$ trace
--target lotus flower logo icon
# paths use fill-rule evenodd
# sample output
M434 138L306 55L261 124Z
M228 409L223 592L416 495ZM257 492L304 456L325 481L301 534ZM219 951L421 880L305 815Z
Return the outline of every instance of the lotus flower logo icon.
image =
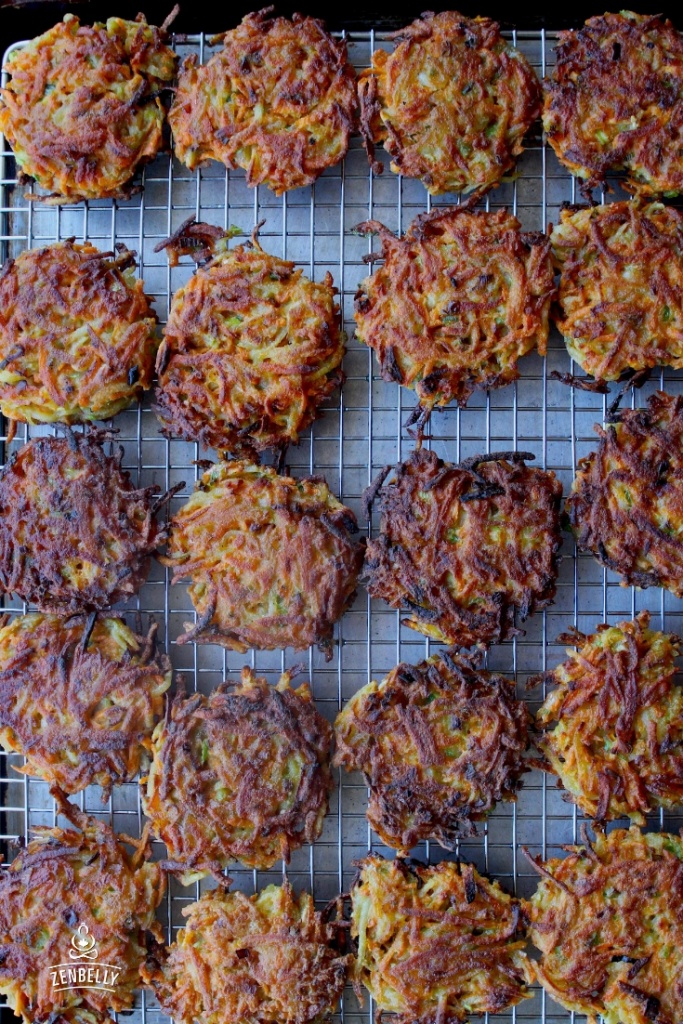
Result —
M69 951L69 955L72 960L79 960L86 959L91 960L97 958L98 954L94 937L89 934L89 930L87 924L80 924L77 930L72 937L71 944L73 948Z

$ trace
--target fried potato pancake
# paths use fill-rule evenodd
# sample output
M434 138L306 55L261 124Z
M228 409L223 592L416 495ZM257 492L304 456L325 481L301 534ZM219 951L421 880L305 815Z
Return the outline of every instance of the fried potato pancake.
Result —
M164 694L171 685L171 663L164 654L155 652L155 626L146 637L136 636L121 619L31 614L14 618L0 629L0 742L7 752L25 755L28 764L15 770L40 777L66 793L75 793L94 783L102 787L105 800L114 784L132 781L148 760L153 729L164 713Z
M587 1015L591 1024L597 1024L598 1015L605 1024L674 1024L683 1017L683 992L680 979L683 968L683 922L680 911L683 894L683 843L680 837L664 833L643 835L635 825L628 830L614 830L607 836L599 830L593 843L569 848L569 856L536 863L543 876L533 897L524 907L530 922L530 937L542 954L540 962L529 963L536 978L551 996L568 1010Z
M331 274L327 273L320 284L307 279L294 263L265 253L256 240L228 251L222 238L209 246L213 256L174 296L157 363L159 378L156 409L166 433L222 450L246 453L298 443L301 434L317 416L321 404L343 381L341 366L345 351L345 339ZM187 223L182 227L196 234L207 226Z
M102 445L113 435L92 428L88 434L67 433L65 437L39 437L31 440L12 455L0 473L0 589L34 603L43 612L74 613L105 608L136 593L146 579L152 554L165 539L167 530L155 520L155 513L169 496L154 497L157 488L134 488L128 473L121 468L122 453L107 455Z
M405 854L420 841L433 839L447 849L452 849L461 835L476 835L474 821L483 820L499 799L513 800L525 767L524 754L528 747L530 716L524 702L515 698L513 682L502 675L476 670L473 657L444 652L415 666L400 664L380 683L373 681L357 691L337 718L335 763L351 771L363 771L370 790L367 818L385 845Z
M561 272L555 321L565 340L569 354L588 374L604 380L616 380L627 370L637 371L663 364L683 369L683 212L657 203L641 204L634 201L587 208L562 210L560 223L551 233L551 244L555 264Z
M585 182L588 189L602 185L609 171L625 171L625 188L642 196L673 197L683 192L683 36L662 15L639 15L627 10L590 18L581 29L562 32L556 54L556 66L544 85L543 125L549 141L560 161Z
M15 1014L27 1024L65 1019L79 1024L108 1019L108 1011L125 1011L133 1006L135 990L140 986L140 969L147 954L148 932L162 936L154 914L165 892L165 876L159 865L145 860L145 843L115 834L108 825L64 803L61 808L80 829L35 828L35 836L0 876L0 991ZM98 967L101 978L106 965L119 971L111 990L60 985L52 976L56 968ZM97 960L74 960L69 955L75 949L97 949ZM131 853L124 844L135 847Z
M192 170L212 159L222 162L229 168L244 168L248 186L265 184L277 194L312 184L324 170L339 163L346 154L357 115L356 80L353 68L348 61L345 40L335 40L317 19L294 14L292 18L272 17L273 6L246 16L238 26L222 35L222 50L201 66L192 54L183 63L169 120L173 131L176 157Z
M0 410L5 417L30 424L106 420L124 409L151 387L157 346L157 318L144 291L144 282L134 277L135 255L123 247L116 253L101 252L88 243L76 244L70 240L23 252L0 269Z
M360 121L364 142L374 172L381 173L384 166L374 158L375 145L383 144L391 159L391 170L406 177L421 179L430 193L487 191L514 168L516 157L522 153L522 139L541 111L541 85L527 60L501 38L498 24L488 18L467 18L457 12L447 11L438 14L426 13L394 36L398 44L391 54L380 48L373 53L371 67L359 75Z
M284 673L276 688L244 667L240 684L219 686L208 695L179 693L172 703L168 717L158 725L152 739L154 757L148 779L143 781L143 806L157 836L165 842L170 860L187 880L194 871L219 874L229 861L237 859L247 866L266 870L281 858L288 862L291 851L320 837L332 785L330 763L333 728L316 710L307 682L294 689L290 685L291 673Z
M600 441L598 449L579 461L577 472L566 506L569 521L581 549L590 551L601 564L622 575L622 584L640 587L662 586L679 597L683 596L683 417L683 398L657 392L648 399L647 408L620 411L604 428L596 426Z
M143 968L143 979L153 990L164 1012L182 1024L194 1024L198 1017L206 1024L223 1024L227 1021L249 1021L253 1024L306 1024L323 1019L335 1008L341 994L352 957L336 953L334 927L324 921L308 892L295 896L289 881L280 886L271 885L249 897L241 892L211 891L183 910L186 921L172 945Z
M162 146L164 111L158 92L169 86L175 75L177 56L166 44L165 25L161 29L147 24L142 14L133 22L114 17L92 26L81 26L77 17L68 13L59 24L12 53L5 69L11 77L6 87L0 91L0 130L11 144L19 170L50 194L28 197L60 203L73 203L89 199L128 198L133 190L131 182L140 164L153 158Z
M474 391L501 387L518 378L517 359L535 349L545 355L549 326L549 315L554 286L549 240L541 233L522 233L519 221L503 209L495 212L471 211L458 207L420 215L401 239L377 221L367 221L354 229L359 233L377 233L380 239L385 263L361 283L355 297L355 315L358 337L375 351L383 378L414 390L422 407L427 410L455 401L464 406Z
M392 481L385 483L388 467L365 494L367 505L378 497L381 514L379 534L368 543L364 574L369 595L382 598L394 608L406 607L410 614L405 624L434 639L461 646L499 642L519 634L514 624L516 611L521 621L553 601L559 560L561 484L553 472L525 466L526 453L498 453L466 460L458 466L443 462L434 452L421 448L395 467Z
M240 461L217 463L200 478L191 497L173 518L167 556L161 560L174 570L173 583L190 576L189 594L198 615L196 624L186 624L186 632L177 642L217 643L240 652L253 648L269 650L287 647L302 650L316 644L331 658L333 626L353 600L364 551L363 544L352 541L350 534L357 529L354 514L334 497L322 477L294 478L278 475L273 468Z
M360 872L352 888L352 937L357 940L356 975L376 1001L379 1023L385 1013L396 1014L396 1024L428 1024L437 1020L446 1024L461 1024L472 1014L503 1012L527 997L527 964L519 904L496 883L483 878L472 865L444 861L431 868L415 862L369 856L359 863Z

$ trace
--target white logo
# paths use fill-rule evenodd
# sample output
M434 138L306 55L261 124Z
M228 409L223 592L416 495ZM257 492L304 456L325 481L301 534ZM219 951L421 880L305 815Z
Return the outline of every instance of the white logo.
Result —
M112 992L122 969L109 964L100 963L87 965L83 963L77 964L78 961L97 961L99 954L95 939L89 932L87 924L80 924L71 939L72 949L68 950L71 962L52 966L49 970L54 992L64 991L72 989L93 989Z

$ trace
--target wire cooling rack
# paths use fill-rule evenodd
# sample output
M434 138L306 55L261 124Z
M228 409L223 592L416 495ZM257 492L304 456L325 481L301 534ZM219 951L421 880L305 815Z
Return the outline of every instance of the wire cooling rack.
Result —
M242 172L227 172L216 163L195 175L165 155L145 168L142 193L125 202L102 201L60 208L28 204L16 182L14 160L4 144L0 156L0 255L3 260L31 247L74 236L107 250L120 241L138 252L139 271L164 323L171 295L193 273L190 264L169 270L165 255L153 247L190 215L226 227L236 225L248 235L256 221L266 218L259 238L266 250L293 260L318 281L329 269L338 288L349 339L344 390L333 398L298 448L290 449L286 463L294 474L323 473L332 488L360 517L360 494L382 466L407 456L414 444L403 426L414 404L413 395L380 379L372 353L353 338L352 305L357 284L369 271L362 258L374 244L350 233L355 224L374 217L396 231L406 229L417 213L454 201L454 196L430 199L421 183L392 175L372 176L357 136L344 163L324 174L314 186L277 198L265 188L247 189ZM571 390L549 378L550 371L573 369L560 336L553 332L546 359L533 355L522 360L520 381L488 395L475 395L464 410L452 408L433 416L428 445L453 462L480 452L518 448L536 453L536 464L555 470L568 491L577 460L595 447L594 424L604 418L605 397ZM662 590L637 591L620 587L617 577L577 550L566 534L555 604L525 623L526 635L490 650L488 666L517 678L518 690L534 708L543 697L539 689L526 691L527 678L562 661L563 649L554 639L572 624L589 632L601 621L616 622L648 607L655 627L683 631L683 603ZM529 895L537 881L520 850L523 845L550 857L576 839L581 816L542 773L529 773L517 803L498 806L477 838L462 841L459 853L521 895ZM434 645L400 624L400 615L361 591L336 629L337 645L331 663L312 650L306 659L318 708L332 721L346 699L371 678L381 678L400 660L419 661ZM215 646L177 646L174 641L194 614L183 583L172 587L167 571L156 564L137 598L123 609L133 625L137 611L158 621L160 642L191 685L205 692L249 663L274 682L282 669L303 660L295 651L227 653ZM365 820L366 790L361 777L340 774L320 841L295 853L285 872L296 887L310 889L320 906L348 887L354 873L353 863L371 848L386 854ZM173 512L187 499L198 472L193 460L211 455L190 443L162 438L148 397L143 405L114 420L133 479L167 488L182 480L186 485L172 503ZM561 202L578 200L574 182L542 140L537 126L520 161L516 178L490 195L486 208L509 207L527 230L541 230L558 219ZM55 809L45 784L15 773L18 757L0 754L0 838L7 861L15 854L10 841L28 837L31 827L56 823ZM143 822L136 783L116 788L106 804L95 786L80 796L81 806L129 834L139 834ZM553 59L554 32L515 32L509 36L543 76ZM552 1023L571 1017L538 990L533 998L498 1019ZM172 880L160 912L170 939L182 920L182 908L198 896L199 887L183 888ZM350 56L358 68L366 67L376 45L390 46L385 35L365 32L349 34ZM250 892L283 877L279 864L270 872L230 871L236 886ZM135 1024L165 1020L150 994L139 992L131 1017ZM349 988L341 1010L346 1024L361 1024L373 1010L368 998L362 1008ZM640 405L657 386L679 393L683 377L667 371L631 399ZM21 427L12 445L7 444L6 424L0 424L0 456L4 459L29 437L49 430ZM176 48L182 55L197 51L202 61L212 50L203 37L188 37ZM436 844L425 844L415 852L434 864L447 855ZM653 818L650 827L677 830L683 822L679 815ZM5 602L7 612L26 611L19 602Z

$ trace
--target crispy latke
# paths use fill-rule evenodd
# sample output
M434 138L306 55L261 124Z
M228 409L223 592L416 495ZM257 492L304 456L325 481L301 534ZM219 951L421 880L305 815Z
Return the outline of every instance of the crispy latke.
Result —
M174 79L177 57L165 44L166 29L148 25L141 14L134 22L116 18L82 27L74 14L66 14L64 20L13 53L4 69L12 76L0 95L0 130L11 144L18 167L24 175L32 178L51 195L29 197L71 203L89 199L128 198L133 190L130 182L140 164L155 157L161 145L164 110L158 94Z
M143 781L143 806L157 836L165 842L171 863L188 879L192 871L218 874L234 858L251 867L267 869L281 858L288 862L291 851L319 837L327 809L332 780L330 762L333 729L316 709L307 682L294 689L290 685L291 673L285 672L275 688L248 668L243 668L241 684L221 684L208 695L179 693L173 700L168 717L158 725L152 739L154 757L148 779Z
M335 950L335 929L316 911L312 897L304 891L297 898L287 880L280 886L271 885L249 897L242 892L210 891L182 911L187 920L172 945L149 961L142 971L145 983L152 988L163 1010L181 1024L193 1024L198 1019L207 1024L248 1021L252 1024L304 1024L325 1019L334 1009L341 994L352 957L341 955Z
M375 146L382 143L392 159L391 170L409 178L420 178L432 195L452 191L487 191L513 169L516 158L523 151L522 139L541 110L541 88L533 70L525 58L502 39L497 23L488 18L469 19L456 12L448 11L437 14L428 12L393 36L399 44L391 54L380 48L372 54L372 66L359 76L360 118L362 136L374 172L381 173L382 165L374 156Z
M33 424L110 419L151 387L157 346L156 316L145 293L143 282L134 276L135 255L122 246L116 254L99 251L89 243L76 244L72 240L26 251L6 263L0 272L0 411L7 418Z
M601 564L622 575L622 584L640 587L661 586L683 598L683 416L683 397L658 392L650 397L647 408L620 411L604 428L596 426L600 441L598 449L579 461L577 472L566 506L569 520L580 548L591 551Z
M165 875L158 865L145 860L146 842L116 835L108 825L77 810L73 805L61 806L79 829L37 828L31 842L0 875L0 990L15 1014L29 1024L58 1020L63 1013L68 1020L87 1020L89 1013L108 1018L108 1011L124 1011L133 1006L135 989L140 986L140 970L147 953L148 931L162 938L154 913L165 891ZM108 991L74 986L73 980L63 990L57 971L83 967L98 970L99 984L109 983ZM78 943L93 942L98 958L74 960L70 955ZM135 848L131 854L124 843Z
M637 824L645 825L645 815L660 807L671 809L683 802L683 690L677 682L675 661L680 651L680 637L649 629L650 614L644 610L631 622L598 626L595 634L588 636L575 630L557 639L577 646L577 651L567 650L568 660L543 677L545 682L557 685L535 715L539 733L537 744L552 770L584 813L603 821L627 815Z
M669 20L659 15L641 15L625 11L590 18L580 30L562 31L556 53L556 66L545 84L543 123L549 141L561 162L574 174L585 179L588 190L603 184L608 171L626 171L625 188L645 196L675 196L683 191L683 37Z
M378 498L381 515L379 535L368 542L364 573L370 596L382 598L394 608L405 607L411 613L405 624L432 638L460 646L504 641L520 633L514 626L515 611L521 621L553 601L559 560L561 484L553 472L527 467L522 459L534 457L526 453L499 453L466 460L458 466L443 462L431 451L420 449L395 467L393 480L384 484L388 467L366 493L366 503Z
M12 455L0 473L0 590L16 594L45 612L72 613L105 608L136 593L146 579L152 554L165 539L167 530L155 520L155 513L168 496L155 497L155 487L135 488L121 465L122 452L108 456L102 446L112 435L92 428L88 434L76 434L68 430L66 437L35 437Z
M683 843L680 837L664 833L643 835L635 825L628 830L613 830L607 837L599 830L593 843L569 848L569 856L536 864L543 875L536 892L524 908L530 920L530 937L543 955L539 962L530 964L536 979L556 1001L571 1011L588 1014L589 1021L595 1024L598 1016L607 1024L674 1024L683 1018L683 921L680 911L683 894Z
M196 624L186 623L186 632L176 642L216 643L241 652L253 648L269 650L287 647L302 650L316 644L331 657L333 627L354 598L364 550L363 543L354 542L349 535L357 529L354 514L334 497L322 477L293 478L278 475L273 468L236 460L215 464L200 478L190 499L172 519L167 556L161 560L174 570L173 583L190 576L192 582L188 590L198 616Z
M528 746L529 713L524 702L515 698L514 683L501 675L477 670L473 658L446 652L415 665L400 664L379 684L373 680L354 695L337 718L335 726L336 743L335 764L363 772L370 789L367 818L384 844L404 853L423 840L435 839L443 848L452 849L460 835L476 835L474 821L483 820L499 799L513 800L525 767L524 754Z
M348 59L345 40L335 40L325 29L323 21L294 14L291 21L283 17L272 18L273 6L245 16L240 25L222 35L222 50L200 67L192 54L183 63L169 121L174 134L175 156L192 170L213 158L230 168L243 167L249 187L264 183L278 195L313 183L325 169L339 163L345 156L356 121L356 78Z
M6 751L25 755L28 764L15 770L43 778L66 793L75 793L94 783L103 787L105 800L114 784L131 781L147 763L152 731L164 712L164 694L171 684L171 665L165 654L155 652L155 626L146 637L136 636L121 619L52 616L32 614L16 617L0 629L0 742Z
M604 380L617 380L623 372L668 365L680 370L683 365L683 212L657 203L642 204L632 201L587 208L561 210L561 223L552 230L551 240L554 262L561 272L555 321L564 338L570 355L587 373Z
M387 860L370 855L359 863L360 872L352 888L352 937L357 940L356 976L375 998L380 1024L384 1013L396 1013L396 1024L461 1024L471 1014L503 1012L527 997L527 964L518 902L497 884L482 877L472 865L444 861L432 868L407 860Z
M307 279L294 263L266 253L255 240L228 251L220 240L211 246L213 256L174 296L157 363L159 378L156 408L166 433L222 450L251 452L295 443L317 415L321 404L343 380L341 368L346 342L330 273L319 284ZM206 226L187 222L183 227L196 235ZM169 240L171 245L184 242L182 235Z
M474 391L504 386L518 378L517 359L536 348L545 355L554 282L549 240L541 233L522 233L519 221L503 209L492 213L461 208L440 209L418 216L404 237L398 238L382 224L372 220L357 226L358 233L378 233L385 263L361 283L354 299L358 338L375 351L383 378L413 389L425 410L455 401L463 406Z

